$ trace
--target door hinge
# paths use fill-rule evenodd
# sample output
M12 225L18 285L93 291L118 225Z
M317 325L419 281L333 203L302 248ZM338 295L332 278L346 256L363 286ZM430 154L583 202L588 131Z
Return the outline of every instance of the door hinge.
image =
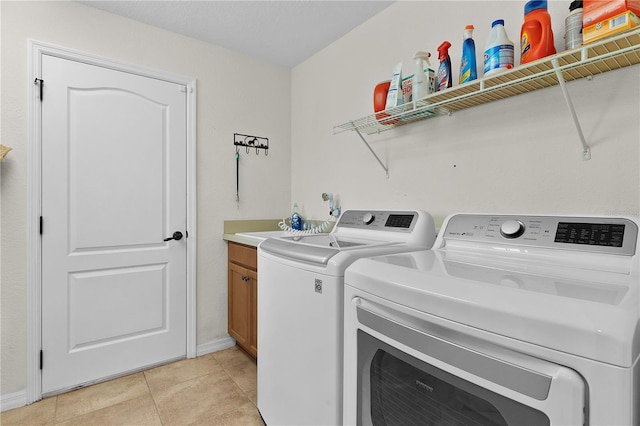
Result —
M40 216L39 221L39 232L41 236L43 233L43 218L44 217Z
M43 350L41 350L40 353L40 370L44 369L43 368Z
M44 81L43 79L35 78L34 83L34 84L38 85L39 83L39 94L40 100L42 103L43 99L43 91Z

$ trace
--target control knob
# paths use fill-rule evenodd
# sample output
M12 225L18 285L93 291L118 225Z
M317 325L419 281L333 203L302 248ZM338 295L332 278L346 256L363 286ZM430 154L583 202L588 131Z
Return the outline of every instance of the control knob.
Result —
M363 223L367 225L371 224L374 221L375 217L373 214L369 213L365 213L363 217Z
M500 232L503 237L511 239L516 238L520 236L524 233L525 229L525 225L521 221L515 220L507 220L501 224L500 228Z

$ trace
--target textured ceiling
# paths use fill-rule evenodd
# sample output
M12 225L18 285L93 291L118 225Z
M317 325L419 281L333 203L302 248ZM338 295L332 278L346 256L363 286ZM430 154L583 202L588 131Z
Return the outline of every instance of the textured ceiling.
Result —
M394 1L310 1L306 0L286 1L187 1L80 1L87 5L187 36L221 46L259 59L289 67L293 67L308 58L390 5Z

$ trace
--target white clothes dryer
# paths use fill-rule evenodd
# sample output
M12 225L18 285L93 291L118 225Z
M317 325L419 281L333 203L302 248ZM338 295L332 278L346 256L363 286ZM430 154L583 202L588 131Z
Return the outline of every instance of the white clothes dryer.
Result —
M293 236L267 239L258 245L258 343L257 406L267 425L336 425L342 422L342 393L344 272L349 265L361 257L431 248L435 239L434 219L425 211L386 211L348 210L343 213L330 234Z
M432 250L357 260L345 273L344 423L383 425L443 424L486 425L639 425L640 419L640 281L637 219L624 218L458 214L447 217Z

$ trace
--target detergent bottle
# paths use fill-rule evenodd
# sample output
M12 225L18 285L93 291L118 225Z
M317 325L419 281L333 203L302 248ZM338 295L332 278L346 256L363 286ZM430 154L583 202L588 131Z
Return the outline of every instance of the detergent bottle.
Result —
M524 10L525 11L524 22L521 29L521 65L556 53L550 15L547 10L547 0L531 0L526 3Z
M430 68L431 65L429 61L430 53L422 51L418 51L414 56L415 64L415 71L412 84L412 100L416 101L423 98L433 91L429 87L429 74L428 76L429 68L425 74L425 64Z
M451 61L447 50L451 47L451 42L445 41L436 49L438 50L440 63L438 71L436 78L436 91L440 91L450 87L452 87L451 64Z
M475 43L472 37L474 26L472 25L467 25L464 30L463 43L459 82L461 84L477 79L477 69L476 58Z
M504 20L500 19L493 22L491 31L484 52L484 74L485 76L513 68L514 64L514 44L508 37L504 25Z

